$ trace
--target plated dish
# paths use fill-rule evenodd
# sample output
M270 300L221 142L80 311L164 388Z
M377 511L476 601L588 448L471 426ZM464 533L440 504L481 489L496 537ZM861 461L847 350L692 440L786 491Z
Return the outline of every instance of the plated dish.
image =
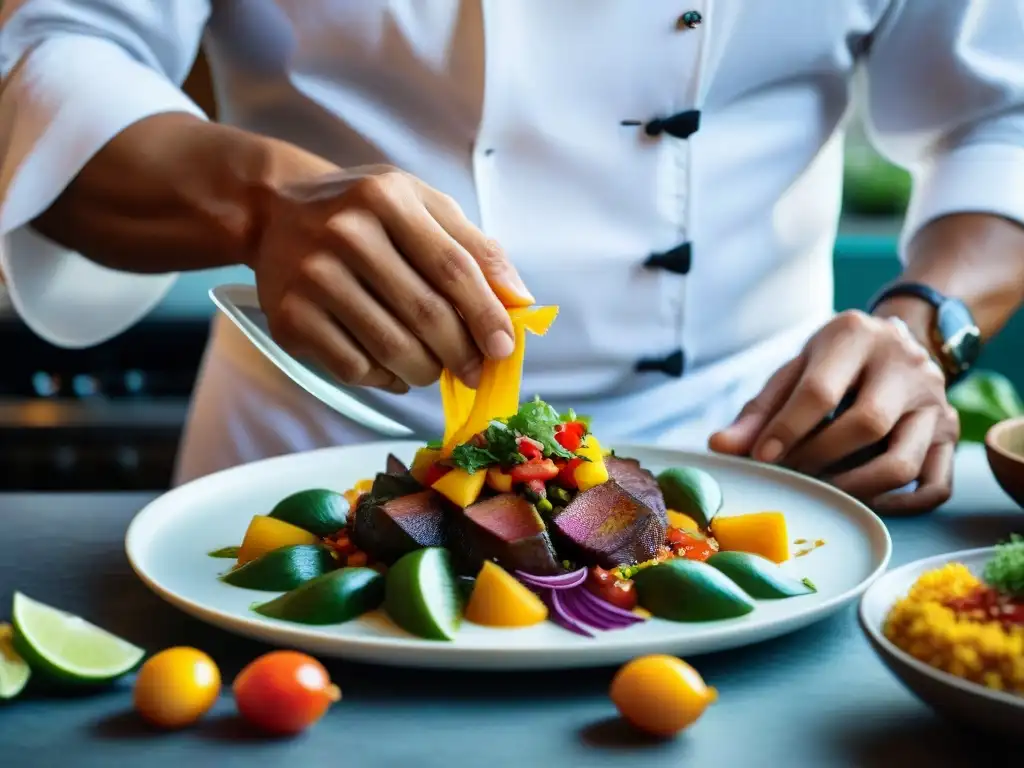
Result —
M640 446L605 447L584 416L559 412L539 399L519 399L526 334L543 334L557 316L555 307L511 309L517 349L509 360L485 363L480 388L471 391L446 372L440 382L446 430L434 443L379 443L272 459L203 478L167 494L138 516L127 535L128 554L139 575L161 595L195 615L243 633L317 652L391 663L482 668L558 667L618 663L643 652L698 653L746 644L801 627L847 603L884 569L891 545L881 521L856 501L812 479L744 460Z

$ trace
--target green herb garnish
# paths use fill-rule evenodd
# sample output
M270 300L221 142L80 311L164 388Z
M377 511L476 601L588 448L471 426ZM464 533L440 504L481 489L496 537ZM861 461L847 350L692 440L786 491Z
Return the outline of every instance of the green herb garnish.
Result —
M209 552L208 556L215 558L237 559L239 550L239 547L235 546L228 546Z
M439 439L435 439L427 442L425 447L429 450L439 450L443 448L443 441Z
M477 471L500 463L497 457L487 448L477 446L471 443L466 443L456 446L453 450L450 460L455 466L471 474Z
M555 438L555 430L563 421L561 415L551 406L536 396L533 401L522 404L517 414L507 419L507 426L520 434L531 438L542 444L544 454L549 457L572 458L574 454L559 444Z
M983 574L983 578L986 583L1000 592L1015 597L1024 597L1024 537L1014 533L1007 542L997 545L994 554L985 567Z
M807 588L815 592L818 591L816 586L809 578L805 577L800 580Z

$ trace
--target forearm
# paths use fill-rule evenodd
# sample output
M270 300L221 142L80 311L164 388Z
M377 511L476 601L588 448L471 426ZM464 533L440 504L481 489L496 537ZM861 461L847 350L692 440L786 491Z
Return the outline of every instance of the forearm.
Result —
M985 340L997 333L1024 303L1024 227L1000 216L970 213L949 215L933 221L922 229L908 245L906 265L900 279L927 284L946 295L962 299L970 309ZM875 314L886 316L896 316L905 321L918 338L933 348L930 330L935 311L921 300L895 296L879 307Z
M290 145L177 112L147 117L124 130L99 151L51 206L32 223L43 235L105 266L121 270L144 273L184 271L245 263L256 231L257 199L264 190L311 174L333 171L334 165Z

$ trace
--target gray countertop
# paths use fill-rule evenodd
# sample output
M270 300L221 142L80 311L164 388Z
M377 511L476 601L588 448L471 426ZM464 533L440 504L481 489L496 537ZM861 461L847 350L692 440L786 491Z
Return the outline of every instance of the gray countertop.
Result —
M0 764L8 766L232 766L463 767L692 766L699 768L865 768L913 765L941 767L1013 763L1009 750L940 720L902 688L874 656L861 635L852 606L835 617L793 635L747 649L691 659L709 683L719 688L720 700L681 739L656 743L633 735L616 721L606 691L613 669L550 674L456 674L376 668L337 662L327 664L346 696L316 727L293 741L268 741L250 732L235 717L228 692L198 727L174 734L152 733L131 712L130 679L107 692L86 696L36 694L5 705L0 713ZM101 624L152 651L182 643L209 651L221 666L226 681L266 647L205 626L156 599L132 574L123 552L123 534L131 517L152 497L144 495L0 495L0 596L6 602L15 589ZM942 552L987 545L1024 526L1024 515L996 488L978 448L968 448L959 455L955 500L931 517L890 521L895 565Z

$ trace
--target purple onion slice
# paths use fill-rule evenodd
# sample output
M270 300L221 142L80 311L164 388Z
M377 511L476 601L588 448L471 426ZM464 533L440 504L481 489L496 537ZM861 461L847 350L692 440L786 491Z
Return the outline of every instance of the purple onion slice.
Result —
M580 588L560 594L565 612L581 624L600 630L609 630L621 628L623 624L617 619L610 619L594 610L592 606L583 602L580 598Z
M579 590L575 590L574 594L578 593L580 603L586 604L592 607L593 611L600 615L608 617L618 622L618 626L627 626L645 621L645 619L632 612L618 607L595 595L588 589L582 586Z
M555 590L568 589L581 585L587 579L587 568L582 568L572 572L555 576L541 576L530 574L520 571L515 572L517 577L526 584Z
M569 611L563 603L561 599L558 591L552 590L545 596L545 601L548 605L551 613L551 617L554 622L566 629L589 638L593 638L594 634Z

